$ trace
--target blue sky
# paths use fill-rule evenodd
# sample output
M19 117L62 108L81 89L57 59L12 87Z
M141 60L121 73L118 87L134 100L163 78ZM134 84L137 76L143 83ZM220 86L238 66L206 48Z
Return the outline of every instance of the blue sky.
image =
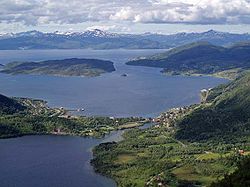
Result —
M250 0L112 0L23 0L0 0L0 33L25 31L30 30L38 30L46 32L63 31L61 32L72 31L81 31L95 29L101 29L106 31L122 33L135 33L154 32L167 34L179 32L202 32L212 29L220 31L239 33L243 33L250 32Z

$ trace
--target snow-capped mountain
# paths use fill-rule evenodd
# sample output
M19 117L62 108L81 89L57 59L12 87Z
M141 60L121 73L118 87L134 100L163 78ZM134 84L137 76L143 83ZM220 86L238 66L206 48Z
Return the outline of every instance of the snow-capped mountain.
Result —
M154 33L134 34L119 34L107 32L97 29L81 32L61 32L57 31L52 33L45 33L38 31L28 31L28 32L0 34L0 49L69 49L82 49L86 48L101 49L115 49L119 48L132 49L151 49L155 48L160 49L170 48L189 43L200 41L207 41L213 44L227 46L237 42L241 42L250 41L250 34L236 34L211 30L201 33L179 33L170 35L166 35Z
M63 36L68 36L72 37L76 36L87 37L114 37L119 36L118 34L106 32L98 29L93 29L95 30L88 30L84 32L63 32L57 31L52 34L54 34L62 36L65 35Z

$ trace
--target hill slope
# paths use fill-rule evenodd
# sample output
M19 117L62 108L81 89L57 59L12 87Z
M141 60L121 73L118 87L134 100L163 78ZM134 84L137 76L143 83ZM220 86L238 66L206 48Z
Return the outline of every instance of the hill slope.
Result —
M206 141L210 139L216 139L222 141L226 141L231 142L236 141L239 139L244 140L244 136L245 137L249 136L250 132L250 73L246 73L234 81L226 85L215 88L210 91L207 100L205 104L202 104L177 124L179 128L176 135L176 138L191 141Z
M83 59L71 58L73 59L55 60L51 60L39 62L15 62L7 64L1 72L0 70L0 72L10 74L41 74L52 75L73 76L97 76L103 73L115 71L115 69L113 65L113 62L94 59Z
M22 105L15 100L13 99L0 94L0 114L11 114L22 111L26 109L26 107Z
M250 43L240 43L229 48L222 47L213 45L209 43L205 42L197 42L199 43L194 43L175 48L166 52L146 58L136 59L132 61L127 62L127 65L142 66L154 67L163 68L163 72L171 74L213 74L225 71L232 70L240 71L242 69L250 69Z
M249 187L250 185L250 157L246 157L239 165L238 163L238 169L233 173L229 175L225 175L224 179L223 179L220 181L212 184L211 187L235 187L239 186L244 187Z

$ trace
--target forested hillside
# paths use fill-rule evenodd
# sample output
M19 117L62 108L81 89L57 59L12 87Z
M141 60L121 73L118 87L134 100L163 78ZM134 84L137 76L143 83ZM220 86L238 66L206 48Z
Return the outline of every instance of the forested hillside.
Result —
M127 62L128 65L141 66L145 66L163 68L163 72L169 74L173 75L184 74L188 75L201 74L210 74L219 76L223 76L229 78L234 78L236 73L237 74L244 70L250 68L250 43L239 43L227 48L213 45L207 42L197 42L174 48L164 53L158 54L150 57L140 58Z
M26 109L27 108L16 101L17 100L12 99L0 94L0 114L11 114L16 113L22 111Z
M229 84L212 89L210 92L206 103L201 105L177 124L179 128L176 135L177 138L180 139L192 141L206 141L212 139L216 139L219 141L225 141L229 142L243 140L249 136L250 132L250 73L246 73Z

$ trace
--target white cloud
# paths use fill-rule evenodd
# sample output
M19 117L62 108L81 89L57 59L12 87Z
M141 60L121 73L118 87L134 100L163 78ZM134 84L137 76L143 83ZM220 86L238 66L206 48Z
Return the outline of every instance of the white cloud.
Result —
M121 9L121 10L117 12L113 15L110 15L110 19L113 20L133 20L135 15L134 16L135 12L134 13L131 7L124 7L122 8Z
M107 0L37 0L0 0L0 23L21 23L25 25L57 24L72 24L88 22L116 22L153 23L184 23L207 24L229 24L234 23L243 24L250 24L250 0L136 0L115 0L113 1Z

